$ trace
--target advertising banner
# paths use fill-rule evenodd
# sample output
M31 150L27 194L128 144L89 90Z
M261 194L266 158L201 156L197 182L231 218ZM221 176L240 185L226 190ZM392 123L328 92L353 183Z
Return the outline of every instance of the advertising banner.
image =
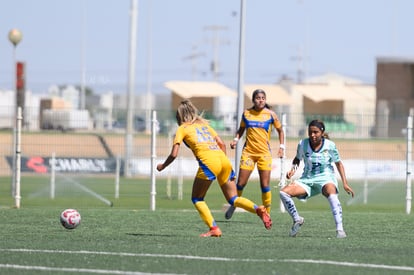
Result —
M45 173L49 173L51 170L53 160L55 161L54 168L56 172L63 173L115 173L116 169L116 158L86 158L64 157L57 157L55 158L35 156L33 157L21 157L21 172L32 172L41 174ZM6 158L8 163L11 168L13 167L13 157L7 156ZM123 171L121 162L120 171Z

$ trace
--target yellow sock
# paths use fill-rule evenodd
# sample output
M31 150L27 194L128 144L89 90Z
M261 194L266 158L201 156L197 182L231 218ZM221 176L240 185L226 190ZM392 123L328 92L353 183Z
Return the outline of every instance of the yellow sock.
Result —
M271 191L267 191L269 192L262 193L262 200L263 204L265 207L268 213L270 213L271 209L272 198L272 194Z
M256 213L256 211L254 207L256 205L253 202L246 198L242 197L238 197L234 202L234 206L242 208L249 212L254 213Z
M213 227L214 223L214 219L208 206L205 201L199 201L194 204L194 205L197 210L198 211L201 218L209 228Z

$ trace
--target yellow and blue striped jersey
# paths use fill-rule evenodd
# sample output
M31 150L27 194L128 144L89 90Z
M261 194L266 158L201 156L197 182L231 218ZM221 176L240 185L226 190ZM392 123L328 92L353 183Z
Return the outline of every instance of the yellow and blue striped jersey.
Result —
M191 149L195 157L200 160L217 157L217 154L225 154L216 143L215 138L217 135L216 131L206 123L184 123L178 127L175 136L174 140L174 144L178 143L179 145L183 142Z
M276 128L281 128L282 126L280 121L277 116L275 112L267 108L262 109L261 111L257 111L253 108L245 110L242 116L240 127L244 127L246 131L246 142L243 151L253 155L267 153L271 151L270 145L270 141L272 126Z

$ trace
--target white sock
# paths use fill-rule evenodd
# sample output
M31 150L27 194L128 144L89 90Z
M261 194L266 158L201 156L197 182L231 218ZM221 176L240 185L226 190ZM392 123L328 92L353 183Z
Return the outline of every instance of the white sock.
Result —
M298 221L300 217L298 213L295 205L293 200L290 195L282 191L280 191L280 198L282 201L284 205L286 210L290 215L292 217L293 221Z
M331 209L334 219L336 226L336 230L342 230L343 232L342 210L341 204L338 198L338 195L336 194L331 194L328 198L328 199Z

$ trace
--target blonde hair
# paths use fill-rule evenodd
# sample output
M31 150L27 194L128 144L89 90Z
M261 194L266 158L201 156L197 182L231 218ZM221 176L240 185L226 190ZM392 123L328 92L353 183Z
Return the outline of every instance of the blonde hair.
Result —
M208 121L204 119L195 106L190 100L186 99L185 99L180 102L180 104L177 109L176 116L177 122L180 126L183 123L194 123L195 121L199 121L204 123L208 123Z

